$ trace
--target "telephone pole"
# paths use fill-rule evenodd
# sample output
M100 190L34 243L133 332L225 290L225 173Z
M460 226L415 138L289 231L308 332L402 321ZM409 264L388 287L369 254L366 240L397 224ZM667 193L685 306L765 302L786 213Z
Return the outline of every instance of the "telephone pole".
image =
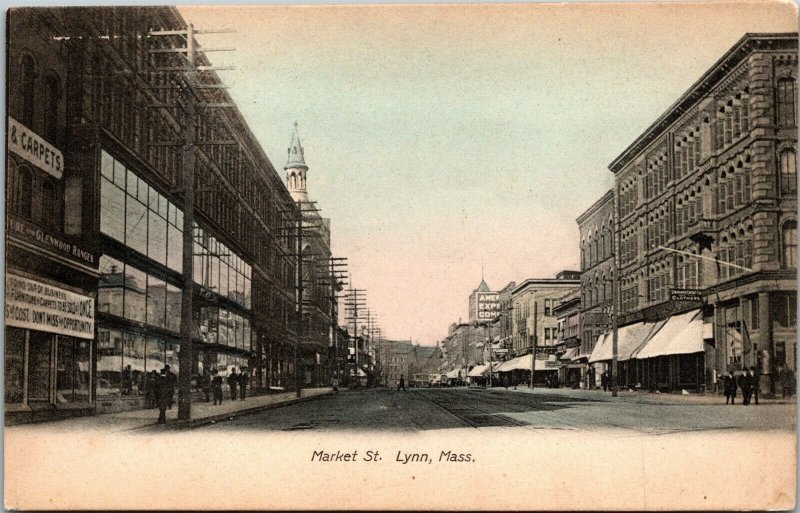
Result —
M197 80L197 72L233 69L229 67L215 67L207 65L197 66L197 54L212 51L232 51L232 48L198 48L194 36L199 33L230 33L230 30L213 31L209 30L196 31L191 23L185 30L170 30L150 31L149 35L153 37L183 38L187 46L149 49L150 54L170 54L185 57L181 66L155 68L161 72L180 72L181 77L177 86L182 93L182 106L185 117L182 126L182 149L183 153L182 166L183 203L182 264L182 285L181 310L178 388L178 419L183 420L191 420L191 382L193 366L193 335L194 331L193 304L194 283L193 278L193 257L194 203L195 196L194 177L196 139L196 113L198 107L234 107L229 103L197 103L198 90L206 88L225 88L223 84L199 84ZM178 105L168 105L159 107L174 108Z
M534 390L534 383L535 365L537 344L538 326L538 301L534 300L534 310L533 333L532 342L531 357L531 367L530 388Z
M360 369L359 364L358 324L359 316L359 309L363 310L366 306L366 289L355 289L351 287L345 302L346 321L352 322L353 332L353 337L355 352L354 357L355 371L354 375L357 384L360 384L360 379L358 373Z

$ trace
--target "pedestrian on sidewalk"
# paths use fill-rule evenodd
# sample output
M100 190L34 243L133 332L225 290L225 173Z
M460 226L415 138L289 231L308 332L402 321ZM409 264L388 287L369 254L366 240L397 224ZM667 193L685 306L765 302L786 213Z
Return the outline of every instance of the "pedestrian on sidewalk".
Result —
M216 369L214 369L211 384L213 391L214 400L213 404L216 405L218 404L221 405L223 400L223 381L221 377Z
M759 403L760 381L760 376L758 375L754 366L750 366L750 377L752 393L753 398L756 405L760 404Z
M174 403L174 394L177 387L177 375L170 370L170 366L168 364L164 366L166 383L166 389L168 405L168 409L171 409Z
M401 375L399 381L397 390L399 391L402 389L404 392L405 390L405 384L404 377L405 376Z
M601 384L604 392L608 390L608 371L606 371L601 374Z
M787 398L792 397L794 392L795 382L795 375L791 368L784 366L780 366L778 373L778 378L782 391L782 397Z
M731 372L723 377L724 383L724 392L726 399L726 404L734 404L736 396L736 389L737 387L735 378Z
M159 375L156 370L152 370L151 372L146 374L144 387L145 391L145 397L147 406L149 409L153 409L157 407L157 382Z
M200 386L205 396L205 402L210 402L211 375L207 369L204 369L201 375L198 376L198 380L200 381Z
M249 373L246 367L242 367L240 370L239 380L239 384L240 396L241 400L244 401L246 397L246 393L249 382Z
M742 398L743 396L742 405L749 405L752 392L752 386L751 382L750 377L746 368L745 368L742 374L739 378L739 386L742 391Z
M231 396L231 400L236 400L237 396L237 387L239 380L239 376L236 372L235 367L232 367L229 375L227 381L230 391Z
M156 393L159 411L159 415L157 424L162 424L166 423L166 410L170 404L172 391L170 388L167 373L167 366L161 372L156 383Z

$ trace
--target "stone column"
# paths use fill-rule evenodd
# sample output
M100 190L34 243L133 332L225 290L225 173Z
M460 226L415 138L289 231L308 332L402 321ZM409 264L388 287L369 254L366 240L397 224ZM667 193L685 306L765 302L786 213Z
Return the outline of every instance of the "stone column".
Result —
M769 301L771 295L767 292L760 292L758 295L758 306L759 327L758 329L760 342L759 347L765 348L768 352L768 361L765 367L768 373L769 387L768 397L775 397L776 370L773 365L774 359L774 342L772 336L772 322Z

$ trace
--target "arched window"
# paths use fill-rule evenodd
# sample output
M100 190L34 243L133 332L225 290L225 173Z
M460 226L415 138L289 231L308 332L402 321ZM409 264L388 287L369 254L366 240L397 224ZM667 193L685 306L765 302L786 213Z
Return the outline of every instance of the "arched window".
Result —
M15 197L13 203L14 209L16 213L27 218L31 218L32 214L32 202L33 180L33 175L30 169L26 167L20 167L18 171L15 187Z
M52 228L57 229L59 225L59 212L57 196L57 191L55 183L50 179L45 179L42 183L42 223Z
M22 59L21 68L21 96L22 100L21 104L22 108L21 116L22 116L21 122L30 128L33 124L35 90L34 92L35 74L35 70L33 58L26 54Z
M778 126L783 127L791 127L796 124L795 87L795 81L791 78L783 78L778 80L777 91L777 118Z
M797 268L797 246L798 242L797 235L797 222L793 220L794 221L788 221L783 225L782 230L783 258L783 266L787 268Z
M788 149L780 152L780 174L781 194L796 194L797 190L797 168L796 155L793 150Z
M45 117L44 134L46 139L52 143L57 143L59 103L59 83L57 77L50 72L45 79Z

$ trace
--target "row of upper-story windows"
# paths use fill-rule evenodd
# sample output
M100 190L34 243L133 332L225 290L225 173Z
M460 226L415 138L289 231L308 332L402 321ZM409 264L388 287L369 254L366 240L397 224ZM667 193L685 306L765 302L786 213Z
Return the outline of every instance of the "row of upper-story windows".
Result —
M51 69L39 71L36 61L31 55L26 53L18 60L16 79L12 81L17 87L10 89L13 96L9 104L13 117L57 147L61 141L59 135L62 126L60 122L60 101L62 94L61 82L56 72Z
M673 150L673 169L668 168L666 154L660 150L647 157L644 164L639 166L638 170L620 184L619 193L620 216L628 216L640 203L652 200L665 192L667 184L674 179L686 176L697 168L703 158L702 127L692 125L675 134L675 144ZM719 101L715 122L714 139L717 150L725 148L748 132L750 127L748 108L748 87L743 90ZM777 80L775 96L775 122L778 127L792 127L796 125L796 84L793 78L788 77ZM706 115L701 123L707 125L711 121ZM796 179L794 187L796 191Z
M6 207L8 211L44 227L57 232L62 230L63 222L63 206L60 182L49 175L38 169L27 165L18 165L10 156L7 160L6 183Z
M713 212L719 216L725 215L751 204L753 198L750 158L748 154L734 164L718 170L717 179L713 182L707 177L703 185L698 182L676 194L675 205L674 230L670 201L648 215L645 222L632 223L620 233L620 263L624 265L630 263L641 253L665 244L672 238L682 236L695 224L704 218L704 212L709 213ZM779 171L780 196L795 196L797 191L797 168L796 155L794 149L785 149L780 152L778 165Z
M595 228L581 243L581 267L584 271L591 268L610 257L613 253L613 224L611 218L602 222L599 228Z

